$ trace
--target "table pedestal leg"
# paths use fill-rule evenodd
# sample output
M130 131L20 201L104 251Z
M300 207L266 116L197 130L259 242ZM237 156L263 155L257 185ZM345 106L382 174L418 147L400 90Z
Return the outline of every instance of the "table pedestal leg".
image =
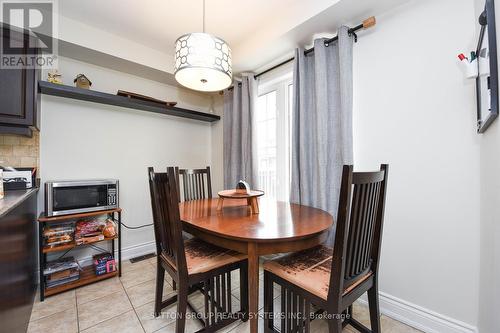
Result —
M257 245L254 243L248 243L248 282L249 311L250 333L258 333L258 324L259 284L259 257L257 253Z

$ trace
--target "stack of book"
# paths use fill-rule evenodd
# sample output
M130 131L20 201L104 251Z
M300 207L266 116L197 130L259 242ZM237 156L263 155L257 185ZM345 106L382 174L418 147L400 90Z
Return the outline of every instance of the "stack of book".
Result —
M48 262L44 270L44 274L47 288L49 288L61 285L75 281L79 279L80 273L81 268L77 262L73 257L68 257L66 258L62 258L52 262Z

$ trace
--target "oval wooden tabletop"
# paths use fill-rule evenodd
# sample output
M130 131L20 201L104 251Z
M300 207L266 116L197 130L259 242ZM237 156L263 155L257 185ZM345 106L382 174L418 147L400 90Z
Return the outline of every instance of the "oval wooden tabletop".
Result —
M260 214L251 214L246 200L232 200L225 202L222 211L217 211L217 198L187 201L179 204L181 220L198 229L227 238L232 239L260 242L268 242L282 240L291 240L305 238L321 233L330 228L333 223L333 218L329 213L316 208L266 199L259 200Z

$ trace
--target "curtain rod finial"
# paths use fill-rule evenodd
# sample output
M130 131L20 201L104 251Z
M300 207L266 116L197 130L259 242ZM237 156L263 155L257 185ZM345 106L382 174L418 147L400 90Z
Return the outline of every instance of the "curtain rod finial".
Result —
M363 21L363 28L366 29L370 28L376 25L376 18L373 16L372 16Z

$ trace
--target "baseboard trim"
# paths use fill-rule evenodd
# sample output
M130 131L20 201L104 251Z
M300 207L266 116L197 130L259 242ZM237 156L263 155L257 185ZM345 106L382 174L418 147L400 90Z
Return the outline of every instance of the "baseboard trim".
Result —
M122 249L122 260L125 260L150 253L156 253L156 245L155 241L151 241L136 245L127 247ZM114 255L117 256L117 253Z
M403 300L383 292L379 292L380 310L382 314L427 333L476 333L478 332L477 328L461 321L455 319L438 313L409 302ZM362 297L359 301L364 304L368 305L366 298Z

